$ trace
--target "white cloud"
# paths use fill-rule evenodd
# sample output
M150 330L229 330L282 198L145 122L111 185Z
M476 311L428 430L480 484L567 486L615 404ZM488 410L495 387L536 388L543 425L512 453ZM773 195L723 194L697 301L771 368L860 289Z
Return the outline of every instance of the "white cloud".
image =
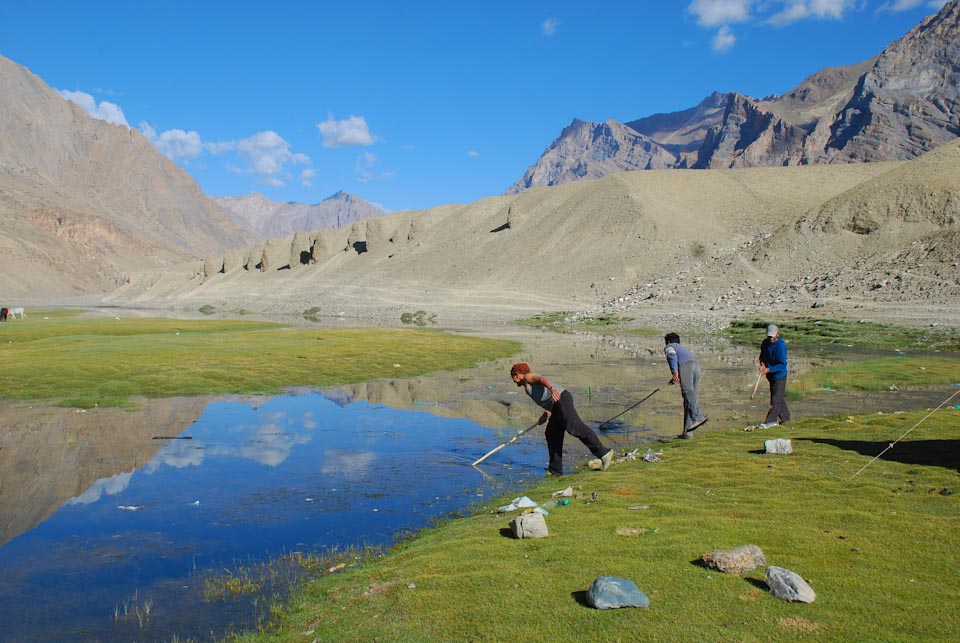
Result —
M698 24L705 27L712 27L747 22L764 22L776 26L782 26L802 20L813 19L843 19L847 13L858 8L859 0L693 0L688 6L687 11L696 17ZM906 5L908 3L918 3L925 0L892 0L886 4ZM714 44L715 50L717 42L715 37Z
M358 182L364 183L372 181L384 180L390 178L394 175L393 171L385 171L378 174L374 171L376 166L380 163L380 159L370 152L365 151L357 157L355 168Z
M158 135L153 127L145 122L141 122L139 128L142 133L158 150L168 158L175 161L179 159L192 159L200 155L203 150L203 145L199 134L195 131L186 131L179 129L167 130Z
M549 36L555 35L558 26L560 22L559 18L552 17L545 20L541 25L541 31L544 35Z
M317 124L318 129L324 140L323 147L330 147L363 146L372 145L377 140L370 132L364 117L352 115L347 119L336 121L331 114L327 120Z
M234 152L247 163L244 167L232 167L231 169L239 173L257 174L261 182L278 187L284 185L284 179L289 176L287 165L308 165L311 161L307 155L292 152L289 143L273 131L265 131L243 139L235 141L209 143L205 146L212 154L220 154L230 151Z
M698 25L709 27L746 21L750 19L750 10L755 0L693 0L688 7L688 11L697 17Z
M310 168L306 168L301 172L300 177L300 183L305 187L312 187L312 178L316 176L316 174L314 170Z
M729 26L723 24L711 41L711 47L716 51L722 53L729 51L736 44L736 39Z
M480 155L480 153L476 151L472 150L471 150L467 152L467 155L471 157L479 157Z
M133 472L122 472L106 478L102 478L95 481L81 494L67 501L65 505L82 505L91 504L99 500L104 494L109 495L115 495L125 490L128 486L132 478Z
M121 108L115 104L107 101L102 101L98 104L91 94L79 91L57 90L57 93L62 97L75 103L83 109L90 117L115 124L129 127Z
M932 9L939 10L946 4L948 0L894 0L885 2L878 8L877 12L891 12L895 13L914 9L922 4Z
M770 24L781 26L809 18L821 19L841 20L847 12L856 8L857 0L787 0L781 3L787 6L769 18Z

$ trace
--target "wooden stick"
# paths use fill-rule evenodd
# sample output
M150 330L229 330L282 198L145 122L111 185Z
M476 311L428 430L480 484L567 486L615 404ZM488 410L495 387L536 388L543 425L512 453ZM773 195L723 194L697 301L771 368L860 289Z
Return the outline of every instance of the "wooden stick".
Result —
M758 388L762 375L763 374L759 373L752 393L750 397L751 401L753 399L757 392Z
M661 389L659 387L653 391L642 399L635 403L625 409L620 413L606 421L602 422L598 425L598 429L601 429L606 425L623 415L630 410L634 408L651 397Z
M515 436L506 442L498 446L471 464L475 466L486 459L493 454L519 439L523 435L539 425L539 421L520 432Z

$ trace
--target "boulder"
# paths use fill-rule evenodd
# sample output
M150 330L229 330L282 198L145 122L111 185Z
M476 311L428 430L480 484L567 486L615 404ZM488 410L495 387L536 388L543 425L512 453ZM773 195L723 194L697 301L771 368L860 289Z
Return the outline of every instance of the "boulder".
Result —
M770 566L766 568L766 581L772 595L783 600L810 603L814 602L816 595L813 589L796 573L780 567Z
M649 599L637 586L634 582L628 579L610 576L599 576L592 584L586 595L588 603L596 609L611 609L627 607L648 607Z
M701 559L708 567L724 573L743 573L766 565L766 559L761 549L757 545L750 544L731 549L715 551L702 555Z
M521 539L528 538L542 538L548 536L548 531L545 519L543 515L538 513L528 513L518 516L510 522L511 529L515 538Z

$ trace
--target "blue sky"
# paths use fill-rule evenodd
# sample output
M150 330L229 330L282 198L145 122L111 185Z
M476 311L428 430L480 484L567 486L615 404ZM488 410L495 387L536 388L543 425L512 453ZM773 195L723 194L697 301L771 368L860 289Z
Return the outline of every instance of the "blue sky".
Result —
M875 55L945 3L941 0L651 0L580 2L525 0L475 2L338 2L155 0L77 2L34 0L0 7L0 54L26 67L91 114L138 129L197 180L208 196L234 196L257 191L274 200L316 203L341 189L393 211L468 202L505 192L573 119L626 121L693 106L714 90L739 92L758 97L785 92L822 67L854 64Z

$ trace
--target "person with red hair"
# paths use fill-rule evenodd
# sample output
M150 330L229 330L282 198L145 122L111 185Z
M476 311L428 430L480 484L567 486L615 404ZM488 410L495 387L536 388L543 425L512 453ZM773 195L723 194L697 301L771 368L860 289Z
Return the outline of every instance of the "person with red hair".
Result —
M602 469L606 470L613 458L613 450L603 446L595 432L581 420L574 406L572 394L543 376L533 372L527 363L518 363L511 366L510 374L513 381L517 386L522 386L534 402L544 410L537 424L547 423L545 437L548 448L549 462L547 471L548 475L563 476L562 457L564 434L568 433L579 439L602 464Z

